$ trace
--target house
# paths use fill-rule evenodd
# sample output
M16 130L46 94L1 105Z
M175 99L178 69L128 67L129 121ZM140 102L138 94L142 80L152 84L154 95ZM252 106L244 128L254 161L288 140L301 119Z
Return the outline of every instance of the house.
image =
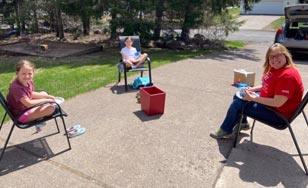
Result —
M244 8L244 0L241 0L240 5L240 14L245 15L284 15L284 7L288 5L297 4L298 2L298 0L262 0L255 4L253 6L251 11L245 11Z

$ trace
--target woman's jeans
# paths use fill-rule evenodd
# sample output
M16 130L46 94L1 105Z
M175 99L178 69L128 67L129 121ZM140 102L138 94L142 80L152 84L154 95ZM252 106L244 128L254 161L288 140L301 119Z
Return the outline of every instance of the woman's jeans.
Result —
M234 96L231 104L228 110L225 118L220 128L225 131L229 133L231 133L232 132L235 125L240 122L242 107L247 103L248 103L245 108L244 113L248 115L252 115L252 116L270 123L277 126L283 124L283 122L274 112L270 110L264 105L257 103L247 101L237 98L239 97ZM244 116L242 122L243 123L248 123L246 118L248 117Z

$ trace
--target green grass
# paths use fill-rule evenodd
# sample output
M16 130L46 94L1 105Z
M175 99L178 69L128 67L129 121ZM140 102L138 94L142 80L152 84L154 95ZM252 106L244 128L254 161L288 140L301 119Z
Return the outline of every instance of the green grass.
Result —
M103 87L111 83L116 83L118 74L117 71L117 63L120 58L119 49L104 49L104 51L93 54L86 55L78 57L70 57L57 59L29 56L25 57L15 56L1 56L0 63L0 91L6 96L9 86L10 81L14 78L15 74L14 69L15 64L21 59L28 59L36 65L34 80L36 89L44 89L54 96L60 96L68 99L80 94ZM153 69L154 68L183 59L213 53L213 51L203 50L181 51L154 49L143 49L150 54ZM225 46L228 48L238 48L244 46L245 44L241 42L228 41ZM3 115L3 110L1 107L0 111L0 115Z
M235 49L241 47L243 47L247 44L245 42L237 41L226 41L225 46L230 49Z
M283 17L285 16L281 17L278 19L272 22L271 25L272 29L276 30L282 26L285 21L285 17Z

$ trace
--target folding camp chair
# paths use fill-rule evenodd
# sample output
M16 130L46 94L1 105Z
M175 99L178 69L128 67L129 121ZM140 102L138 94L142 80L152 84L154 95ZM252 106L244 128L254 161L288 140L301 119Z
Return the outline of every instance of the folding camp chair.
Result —
M127 73L130 72L134 72L138 71L140 72L140 76L143 77L143 73L144 71L148 71L149 73L149 84L146 86L150 86L154 84L152 84L151 69L151 62L149 56L145 62L143 67L134 68L136 69L127 68L125 62L121 59L118 65L118 73L119 71L118 78L118 84L121 80L121 73L124 72L125 90L126 91L128 90L127 83ZM140 40L139 36L131 36L131 37L133 41L133 47L134 47L139 51L141 52L141 47ZM124 41L127 36L119 36L120 44L120 49L121 49L126 46Z
M253 132L256 120L257 121L258 121L279 130L283 130L287 128L288 128L299 155L305 171L306 175L308 175L308 172L306 164L295 136L293 131L291 127L291 123L298 117L298 115L302 113L305 120L307 127L308 125L308 120L306 115L304 111L304 109L308 101L308 91L295 111L290 119L288 119L280 112L271 107L267 108L273 111L284 121L284 125L279 126L275 125L273 125L270 123L253 116L254 115L249 115L244 113L245 108L248 103L245 104L242 109L241 116L241 121L239 122L242 122L243 117L245 116L249 117L253 119L253 124L252 126L250 136L252 142L253 140ZM243 123L240 123L239 127L237 131L236 137L234 141L234 146L235 148L238 141L238 139L242 124Z
M71 146L66 127L66 125L63 117L68 115L61 109L60 105L54 102L57 107L55 111L52 115L41 118L30 122L24 123L19 122L18 119L20 117L14 117L11 111L8 106L6 99L4 97L0 91L0 102L5 111L5 113L0 126L0 132L6 118L7 114L13 122L12 126L10 130L6 140L0 156L0 161L1 161L5 152L8 143L13 131L15 126L16 126L21 129L25 129L33 126L34 125L40 124L47 121L54 119L56 124L58 133L60 133L60 130L58 125L57 118L61 118L67 140L69 147L68 151L69 150L71 149ZM51 102L44 102L33 106L25 110L26 111L33 108L44 105L45 104Z

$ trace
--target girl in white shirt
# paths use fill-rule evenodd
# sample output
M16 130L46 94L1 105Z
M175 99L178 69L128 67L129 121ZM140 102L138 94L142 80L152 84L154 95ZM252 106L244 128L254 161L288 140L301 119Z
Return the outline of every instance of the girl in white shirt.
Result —
M141 54L131 45L133 45L133 41L131 37L128 37L124 39L125 47L121 49L120 54L121 52L122 58L122 60L125 62L126 66L126 67L130 67L133 69L138 67L142 64L143 64L146 59L148 56L149 55L145 53Z

